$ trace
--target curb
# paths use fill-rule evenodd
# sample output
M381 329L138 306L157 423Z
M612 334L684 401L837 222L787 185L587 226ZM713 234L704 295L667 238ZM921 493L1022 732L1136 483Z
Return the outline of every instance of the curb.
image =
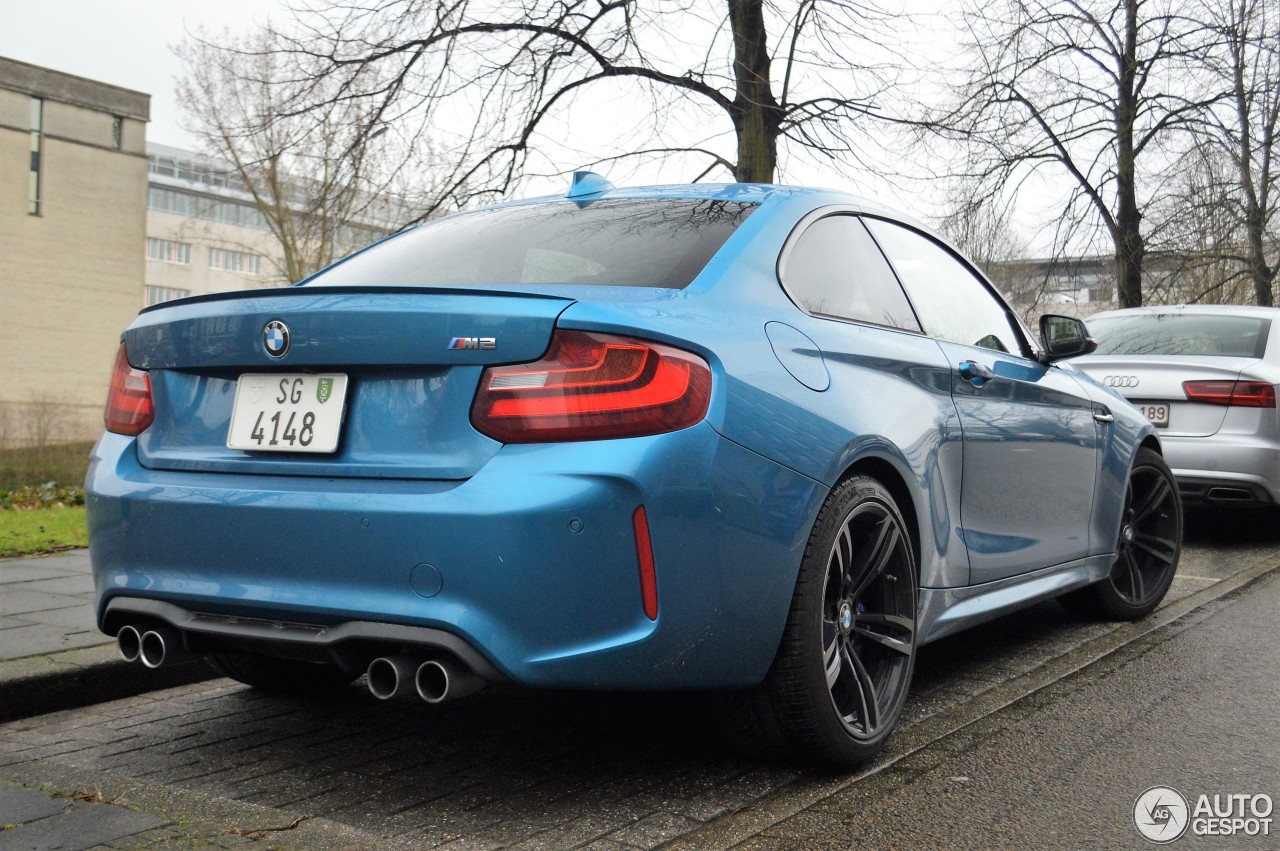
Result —
M195 659L151 670L140 665L127 663L120 658L113 643L98 646L0 662L0 723L137 695L167 688L218 678L222 675L202 660Z

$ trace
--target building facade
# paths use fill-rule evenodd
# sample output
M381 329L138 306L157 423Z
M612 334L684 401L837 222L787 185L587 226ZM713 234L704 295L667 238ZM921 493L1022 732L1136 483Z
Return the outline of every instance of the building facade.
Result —
M190 151L149 142L147 146L147 216L145 245L138 245L146 260L145 286L139 293L139 307L177 298L221 291L287 284L280 270L280 246L242 185L228 170Z
M227 164L191 151L148 142L148 197L145 286L142 304L149 305L176 298L229 290L288 285L281 237L272 230L237 171ZM334 259L368 244L394 231L413 214L388 196L360 196L353 205L359 209L350 220L326 221L327 210L314 210L314 195L323 196L323 190L285 175L279 187L292 193L289 199L264 198L268 204L280 203L281 209L275 217L275 227L289 227L296 250L319 249L298 237L297 230L327 233Z
M0 447L91 438L101 430L103 406L120 332L137 313L145 266L143 251L147 228L147 166L145 132L151 106L149 95L0 57L0 359L12 366L0 386Z

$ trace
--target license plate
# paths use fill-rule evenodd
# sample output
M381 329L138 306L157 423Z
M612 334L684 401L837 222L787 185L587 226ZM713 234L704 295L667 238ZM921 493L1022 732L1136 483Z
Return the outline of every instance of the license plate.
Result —
M238 380L227 444L231 449L279 452L331 453L338 447L348 378L345 374L243 374Z
M1166 404L1139 404L1138 406L1141 412L1157 427L1167 427L1169 422L1169 406Z

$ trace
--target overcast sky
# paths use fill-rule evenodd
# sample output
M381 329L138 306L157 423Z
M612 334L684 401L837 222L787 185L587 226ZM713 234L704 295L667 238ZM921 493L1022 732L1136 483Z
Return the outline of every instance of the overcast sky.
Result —
M181 128L173 89L182 69L171 48L187 39L188 33L200 29L246 33L272 19L288 20L283 0L75 0L39 0L23 3L7 0L0 32L1 56L151 94L151 121L147 133L148 141L193 149L200 145ZM918 187L902 186L870 175L850 176L817 162L789 166L784 177L789 182L845 188L879 199L927 220L939 212ZM1023 209L1036 211L1015 224L1027 239L1036 229L1031 223L1043 221L1046 208L1052 208L1053 192L1038 193L1037 204L1023 198ZM930 25L917 18L915 37L945 42L945 26L935 19ZM635 179L622 178L625 183L691 178L642 169ZM558 161L592 153L582 151L550 153L552 170L575 167ZM562 178L532 182L525 191L554 191ZM948 6L947 0L914 0L912 12Z
M186 39L187 31L201 28L245 31L266 20L272 12L282 7L276 0L42 0L27 2L10 1L5 3L0 31L1 56L151 94L151 121L147 133L149 141L191 148L195 143L179 126L173 87L181 69L170 47Z
M199 29L218 31L226 28L238 34L249 32L273 17L282 22L290 17L281 0L127 0L40 0L28 3L8 2L4 12L4 26L0 28L0 56L22 61L151 94L151 121L147 133L149 141L189 148L198 148L196 141L181 128L173 89L182 69L171 48ZM810 167L786 174L791 182L839 185L840 176ZM922 8L935 5L941 0L916 0ZM579 151L565 156L589 156L590 152Z

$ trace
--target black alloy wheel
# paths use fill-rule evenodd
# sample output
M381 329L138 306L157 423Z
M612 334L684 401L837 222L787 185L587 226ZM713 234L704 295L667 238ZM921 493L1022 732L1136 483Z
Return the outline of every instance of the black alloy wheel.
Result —
M1154 464L1137 464L1131 473L1126 492L1122 524L1117 545L1117 558L1109 579L1119 599L1132 607L1143 607L1158 602L1165 592L1175 570L1180 550L1180 500L1174 481Z
M915 557L907 526L891 494L878 480L865 476L854 476L838 485L827 498L810 535L779 650L764 683L732 716L736 733L768 751L800 756L807 762L845 769L864 763L879 753L901 714L909 690L917 646Z
M868 743L882 737L894 723L906 694L915 652L915 592L912 560L904 529L889 505L874 499L858 503L842 524L828 556L822 614L822 661L831 702L850 737Z
M1081 614L1121 620L1137 620L1151 613L1163 599L1173 580L1180 554L1183 519L1181 501L1175 479L1163 458L1156 451L1139 449L1128 478L1116 549L1117 554L1110 573L1103 581L1064 596L1061 600L1068 608Z

